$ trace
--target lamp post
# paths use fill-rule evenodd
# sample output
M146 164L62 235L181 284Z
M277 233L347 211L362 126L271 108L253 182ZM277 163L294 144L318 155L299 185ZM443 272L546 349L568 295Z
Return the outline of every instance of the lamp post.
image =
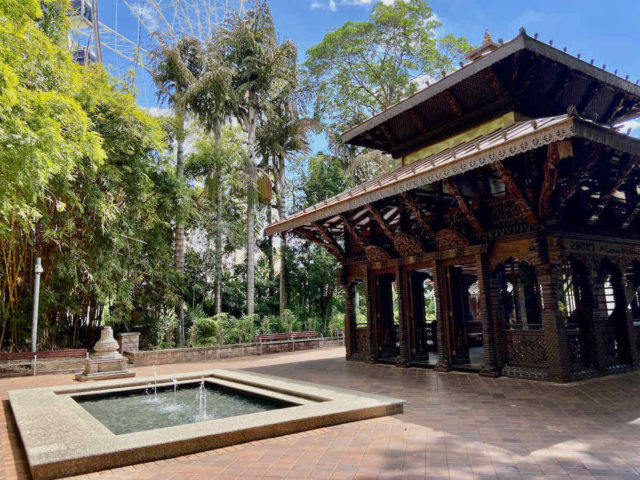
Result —
M35 272L34 295L33 304L32 327L32 331L31 348L32 352L36 352L37 340L37 330L38 316L39 300L40 280L40 276L43 271L41 263L41 257L36 257Z

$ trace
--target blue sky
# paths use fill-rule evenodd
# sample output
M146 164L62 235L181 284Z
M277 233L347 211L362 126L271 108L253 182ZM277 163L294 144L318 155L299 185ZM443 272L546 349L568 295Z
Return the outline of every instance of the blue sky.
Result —
M501 38L508 40L516 36L520 27L525 27L529 34L539 33L539 39L546 42L553 40L554 46L560 48L567 47L567 52L575 55L580 52L582 57L588 61L593 58L596 65L601 66L605 64L608 71L618 70L618 74L624 77L628 74L633 82L640 79L640 56L637 49L640 44L640 0L566 0L562 1L542 0L533 1L513 0L431 0L430 4L443 25L442 32L467 37L472 44L480 44L484 34L484 28L488 28L495 41ZM365 21L375 0L271 0L270 4L279 36L294 40L299 48L300 59L304 60L304 51L321 41L325 33L349 21ZM119 3L119 31L131 38L135 38L135 23L123 16L122 0L101 0L101 16L104 23L113 25L115 3ZM145 106L154 106L156 102L153 88L145 79L145 75L140 75L138 101ZM107 52L104 61L110 63L120 72L124 71L126 62L116 59ZM640 121L632 125L636 136L640 135ZM382 0L391 4L394 0ZM137 0L142 5L146 0ZM136 1L128 0L130 4Z

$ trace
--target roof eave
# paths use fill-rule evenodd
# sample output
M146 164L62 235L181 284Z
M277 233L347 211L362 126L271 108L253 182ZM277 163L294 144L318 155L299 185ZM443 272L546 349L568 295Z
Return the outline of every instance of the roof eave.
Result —
M603 69L590 64L571 55L530 37L525 32L488 54L454 72L441 80L392 106L380 113L341 134L342 140L346 143L364 133L384 123L394 117L445 91L465 79L485 69L520 50L527 49L564 65L569 68L579 71L613 87L640 98L640 86Z

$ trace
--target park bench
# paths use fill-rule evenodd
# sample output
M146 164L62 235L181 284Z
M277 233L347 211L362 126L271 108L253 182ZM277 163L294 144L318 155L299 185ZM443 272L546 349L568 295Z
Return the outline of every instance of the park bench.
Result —
M37 362L42 360L61 359L72 359L87 358L87 349L74 349L72 350L59 350L28 352L14 352L0 353L0 367L31 366L33 369L33 375L36 375L37 367Z
M273 344L290 343L292 347L292 350L295 350L295 343L301 342L305 342L322 339L322 335L315 331L307 331L303 332L276 333L272 334L260 334L256 336L256 343L259 343L260 347L260 354L262 354L264 344Z

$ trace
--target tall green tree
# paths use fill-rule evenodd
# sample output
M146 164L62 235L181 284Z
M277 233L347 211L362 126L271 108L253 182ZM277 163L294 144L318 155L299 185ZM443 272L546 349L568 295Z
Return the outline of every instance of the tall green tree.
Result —
M442 26L426 0L398 0L388 5L382 2L376 3L367 21L359 22L350 21L326 34L322 41L307 51L307 58L303 65L306 81L310 89L316 92L315 101L315 114L324 124L331 144L345 157L345 168L360 150L348 149L340 142L339 134L349 128L380 112L413 93L425 82L440 78L452 69L470 48L465 38L439 34ZM365 180L390 166L388 159L375 155L359 158L357 167L351 168L357 180Z
M246 221L247 238L246 253L247 283L247 315L253 314L255 306L255 210L257 202L257 192L256 188L258 177L256 143L256 132L261 118L269 118L270 100L283 97L283 91L291 89L288 73L296 62L296 47L291 41L278 42L270 10L266 1L256 2L254 8L241 13L231 14L217 34L222 61L232 70L231 87L231 103L234 114L246 134L247 164L245 171L247 176L247 198Z
M184 176L184 145L187 133L186 123L190 105L189 101L194 97L187 93L203 74L205 69L204 48L203 43L194 37L181 37L173 45L160 37L160 45L157 50L152 53L152 73L153 79L159 89L158 94L159 98L167 102L172 109L171 126L172 133L175 139L176 161L176 174L181 180ZM174 235L174 258L178 274L184 274L185 251L184 205L177 205L176 212ZM178 317L178 346L185 346L184 306L183 302L178 302L176 313Z

